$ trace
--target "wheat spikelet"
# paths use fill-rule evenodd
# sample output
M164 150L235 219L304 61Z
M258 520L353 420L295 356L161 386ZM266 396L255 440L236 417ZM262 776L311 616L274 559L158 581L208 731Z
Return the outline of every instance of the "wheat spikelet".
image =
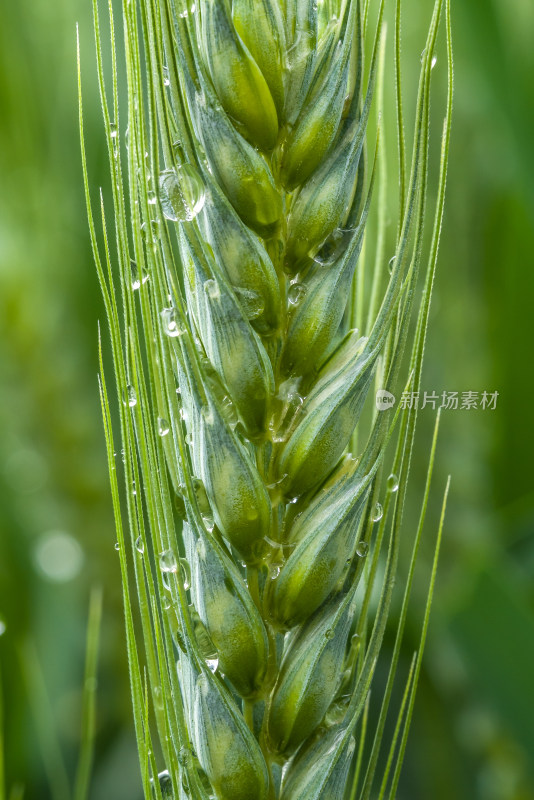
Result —
M135 720L146 796L230 800L325 800L369 795L381 738L372 747L363 784L359 786L366 701L390 606L415 413L403 413L383 514L378 499L385 452L396 422L393 412L362 414L374 380L389 390L396 387L412 316L425 216L430 74L442 2L437 0L422 61L411 177L402 164L399 233L390 275L378 255L371 293L356 273L368 225L380 147L370 124L376 86L384 72L383 2L376 3L375 31L371 33L370 4L352 0L203 0L191 7L167 0L126 1L124 7L128 110L128 150L121 152L117 58L113 47L113 99L106 100L99 14L95 8L100 83L108 137L122 308L113 289L111 246L104 229L104 260L100 257L92 214L89 210L95 254L107 309L118 389L132 559L123 532L107 390L102 374L101 389L123 577ZM442 209L450 108L449 99L439 200L424 293L412 346L410 386L417 389ZM134 569L145 655L137 649L128 575ZM385 577L374 622L368 632L369 600L385 548ZM150 739L158 737L166 769L159 772ZM376 148L373 167L366 169L366 149ZM411 672L406 691L412 698L416 683ZM360 768L353 766L359 730ZM385 213L378 213L378 233L383 236ZM149 726L149 690L156 727ZM372 43L366 68L365 42Z

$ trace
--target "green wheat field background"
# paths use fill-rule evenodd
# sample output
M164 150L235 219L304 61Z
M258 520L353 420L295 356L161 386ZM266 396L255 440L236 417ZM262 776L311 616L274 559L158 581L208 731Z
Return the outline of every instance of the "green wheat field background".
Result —
M98 392L98 324L105 316L90 248L83 189L77 115L76 26L79 22L84 88L85 133L91 184L108 189L107 155L98 99L90 2L86 0L20 0L3 4L0 14L0 684L3 749L0 800L69 800L80 747L86 632L91 587L103 587L103 613L98 679L95 759L91 782L91 800L141 800L142 795L130 704L120 580ZM438 519L442 490L450 473L452 480L430 630L399 798L418 800L534 800L534 371L532 367L534 340L534 5L531 0L452 0L455 65L455 99L446 208L422 387L426 392L498 393L495 409L443 409L435 469L432 520ZM419 62L431 10L429 0L407 0L404 13L405 90L413 106ZM413 476L415 501L406 514L415 521L436 412L429 405L420 412ZM446 85L446 64L437 62L433 104L442 108ZM418 641L420 614L410 623L403 657L407 666ZM430 538L422 557L428 569L433 553ZM393 647L395 607L385 648ZM424 607L423 580L414 611ZM388 137L394 160L395 136Z

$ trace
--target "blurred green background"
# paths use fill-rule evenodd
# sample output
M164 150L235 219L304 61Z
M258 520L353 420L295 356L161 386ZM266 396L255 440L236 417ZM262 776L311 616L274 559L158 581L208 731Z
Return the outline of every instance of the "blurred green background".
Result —
M104 586L104 626L99 671L97 750L91 797L136 800L139 790L125 657L119 569L116 556L97 390L97 321L104 316L91 257L82 190L77 124L75 23L79 21L84 68L86 130L92 186L106 185L106 163L94 75L90 3L80 0L23 0L3 6L0 28L0 651L8 798L50 798L43 750L53 760L58 749L72 779L79 745L80 706L89 587L97 581ZM453 0L456 89L447 205L423 382L425 391L499 391L496 410L444 411L434 491L436 510L448 473L453 477L435 605L404 778L398 797L470 800L526 800L534 797L534 426L532 422L534 375L532 368L534 285L534 6L530 0ZM406 3L404 56L417 66L431 4ZM421 412L413 488L416 501L421 494L427 444L435 415L427 408ZM443 58L436 67L435 123L439 132L444 72ZM408 632L416 645L424 582ZM54 798L68 797L59 781Z

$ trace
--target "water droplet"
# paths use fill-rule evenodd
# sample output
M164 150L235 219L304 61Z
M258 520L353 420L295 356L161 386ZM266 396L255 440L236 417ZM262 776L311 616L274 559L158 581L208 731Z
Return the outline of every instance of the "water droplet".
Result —
M184 746L179 751L178 756L178 760L181 766L185 768L191 765L193 760L192 753L190 749Z
M221 294L219 285L217 281L213 279L209 279L204 282L204 289L206 293L211 299L216 300L220 298Z
M306 287L302 284L294 283L290 285L288 292L288 302L292 305L297 305L303 298L306 292Z
M371 518L373 522L377 522L382 518L383 514L383 509L382 505L378 502L376 502L372 512Z
M164 86L170 86L170 79L169 70L167 66L164 66L162 71L163 73L163 82Z
M356 550L356 552L358 556L364 558L362 557L368 556L367 555L369 551L369 544L365 541L363 540L358 543Z
M329 266L337 262L347 249L350 241L358 228L342 229L338 228L325 240L318 251L315 255L310 254L315 262L322 266Z
M164 331L169 337L176 337L185 334L185 329L181 323L178 313L176 308L172 307L170 308L164 308L160 313Z
M390 274L393 272L394 265L396 260L396 255L395 255L389 260L388 265L388 267Z
M185 504L184 495L178 490L174 496L174 504L178 514L184 521L187 517L186 507Z
M173 790L172 779L168 771L166 770L159 773L158 778L160 789L163 800L173 800Z
M150 205L156 205L157 201L157 197L155 193L156 192L150 191L147 194L147 203Z
M157 686L154 689L154 705L160 710L164 708L163 696L162 692L161 687Z
M168 611L170 610L172 605L170 599L166 596L164 596L162 600L162 606L163 610Z
M134 480L132 483L132 492L133 496L135 496L137 495L136 484Z
M304 400L298 391L298 386L301 378L291 378L280 384L276 400L275 408L271 424L272 436L274 442L285 442L291 431L304 402Z
M334 629L327 629L325 633L325 638L329 640L333 639L335 635L335 633Z
M179 560L182 572L182 577L184 588L186 591L190 589L191 585L191 570L189 562L184 558L180 558Z
M146 222L142 223L140 230L141 230L141 235L144 241L148 244L155 245L160 236L159 229L159 224L157 220L150 220L149 224Z
M296 496L288 500L288 504L296 504L298 501L298 496Z
M399 486L399 480L397 474L391 473L387 480L387 490L392 493L394 493L398 490Z
M221 410L223 415L229 426L233 429L237 425L238 421L238 417L236 409L230 397L227 394L223 399L221 405Z
M245 314L250 321L262 315L265 309L265 303L263 298L258 293L242 287L234 287L234 291L241 306Z
M310 32L301 28L296 28L295 35L292 45L286 51L286 62L288 70L293 70L308 57L314 46L314 41Z
M269 576L270 580L276 580L280 574L283 564L278 562L274 562L276 563L271 564L269 571Z
M185 164L175 169L166 170L161 173L159 181L161 206L164 216L171 221L192 221L202 209L205 202L205 187L196 169L191 164Z
M214 529L215 525L214 518L212 515L202 515L202 519L204 526L209 533L211 533Z
M141 536L139 536L136 540L135 545L136 549L140 554L144 554L145 548L144 542Z
M350 701L350 695L346 695L335 701L329 708L325 717L325 721L328 727L339 724L345 717Z
M207 658L206 660L206 664L212 673L216 673L217 670L219 665L219 660L218 655L217 657L211 658Z
M215 424L215 415L213 407L209 405L204 405L201 409L201 415L206 424L211 426Z
M183 653L187 655L187 648L182 634L179 630L175 630L174 633L174 637L177 644L180 649Z
M115 550L118 551L120 550L120 545L118 541L117 541L114 546Z
M120 150L119 143L117 126L113 122L110 125L110 132L111 144L114 158L118 158Z
M131 280L131 285L133 290L135 291L139 289L141 285L145 284L148 280L149 276L143 272L140 273L137 264L134 260L130 260Z
M2 636L6 631L7 627L5 622L3 618L1 616L0 618L0 636Z
M161 571L165 573L176 573L178 569L177 561L175 554L172 549L168 549L160 554L159 561Z
M281 490L286 486L289 480L289 473L285 473L279 479L272 483L267 485L268 490L274 490L278 489Z
M167 435L170 431L170 427L168 421L164 418L158 416L158 432L159 436L163 437Z
M130 259L130 267L132 279L131 280L132 289L135 290L139 289L141 285L141 282L139 278L138 270L136 262Z
M434 56L431 61L431 69L435 69L434 68L437 62L437 58L438 57Z
M137 404L137 397L135 389L131 384L128 384L126 390L123 394L123 404L132 408Z
M173 591L172 590L171 583L169 577L170 573L164 572L162 574L162 581L164 588L169 592Z
M187 9L183 10L185 11L180 12L179 16L182 18L186 18L191 14L193 16L196 10L196 5L192 4L191 8L189 10Z

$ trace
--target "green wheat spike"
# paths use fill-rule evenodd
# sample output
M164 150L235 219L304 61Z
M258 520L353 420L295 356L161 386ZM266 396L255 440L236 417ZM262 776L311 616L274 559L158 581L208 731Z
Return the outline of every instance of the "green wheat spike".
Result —
M80 118L85 185L93 247L108 319L124 460L125 529L111 418L112 399L102 370L100 385L124 594L133 707L145 797L233 800L340 800L369 796L376 776L383 797L393 763L395 788L405 746L421 655L410 673L384 776L376 775L418 547L414 548L393 661L372 748L369 752L369 694L390 609L398 562L403 509L415 432L416 408L376 411L372 389L418 391L430 297L442 219L451 114L452 67L449 0L435 0L421 63L410 173L407 166L401 89L397 94L399 208L395 252L389 271L384 256L388 175L384 162L388 123L375 123L383 111L387 40L384 1L342 0L123 0L125 75L119 72L116 49L119 34L110 0L111 84L106 86L101 11L94 0L98 74L109 152L112 209L100 197L100 241L86 165L80 88ZM429 257L423 251L428 189L431 78L438 29L444 18L447 35L449 88L433 234ZM397 88L401 85L398 38L401 2L394 18ZM394 762L394 750L402 728L401 754ZM428 482L416 544L428 503ZM380 599L372 616L371 593ZM378 209L373 187L379 175Z

